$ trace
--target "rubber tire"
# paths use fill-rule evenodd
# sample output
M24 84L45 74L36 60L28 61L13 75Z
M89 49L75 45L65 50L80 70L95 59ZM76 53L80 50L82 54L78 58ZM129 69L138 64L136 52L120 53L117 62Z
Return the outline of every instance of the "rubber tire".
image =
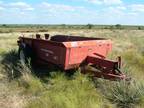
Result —
M18 54L19 52L19 58L21 63L24 64L25 64L32 65L34 58L33 52L31 47L29 45L25 45L25 48L24 46L20 46L19 49ZM29 60L30 60L30 61L29 62ZM31 64L29 64L29 63L30 63Z

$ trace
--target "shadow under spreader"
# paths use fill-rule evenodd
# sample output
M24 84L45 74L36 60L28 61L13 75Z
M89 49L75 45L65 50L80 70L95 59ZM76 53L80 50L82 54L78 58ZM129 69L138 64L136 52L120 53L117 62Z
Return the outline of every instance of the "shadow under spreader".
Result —
M60 68L57 66L53 64L49 63L46 64L48 65L34 65L32 66L32 70L33 74L39 78L44 82L48 82L48 79L46 78L52 78L54 73L55 75L57 72L57 74L62 72L66 77L66 78L71 80L72 79L74 78L74 75L77 70L78 69L74 69L65 71Z
M8 75L8 79L11 80L14 78L20 77L21 73L20 73L18 68L19 62L18 54L16 50L11 50L11 51L3 53L1 56L2 56L2 60L0 61L1 63L0 64L3 64L4 66L5 71L3 72L7 72L6 73L4 73Z
M11 80L18 78L23 74L20 71L21 67L22 69L22 64L21 66L18 54L18 51L15 49L3 54L2 57L1 64L5 65L4 66L4 69L7 71L5 71L8 76L8 79ZM75 73L76 70L63 71L58 67L54 65L49 63L48 65L32 65L30 68L31 71L33 75L34 75L42 80L42 81L47 82L47 80L46 79L50 77L51 77L51 73L53 73L64 72L67 78L70 79L72 78L74 73Z

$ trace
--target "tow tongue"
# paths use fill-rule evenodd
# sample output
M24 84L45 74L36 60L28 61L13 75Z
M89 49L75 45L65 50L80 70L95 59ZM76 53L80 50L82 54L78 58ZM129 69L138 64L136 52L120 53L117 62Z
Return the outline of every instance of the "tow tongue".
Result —
M117 61L108 60L95 57L91 56L88 56L86 59L86 63L93 68L90 69L89 67L90 71L87 72L93 75L92 76L96 77L101 78L112 80L126 80L128 79L125 74L120 71L121 65L121 56L120 58L119 56Z

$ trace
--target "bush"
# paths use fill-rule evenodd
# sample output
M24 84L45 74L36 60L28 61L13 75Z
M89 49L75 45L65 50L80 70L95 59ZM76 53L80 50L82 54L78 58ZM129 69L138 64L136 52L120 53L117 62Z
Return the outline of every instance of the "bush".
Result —
M15 50L10 50L9 52L5 52L1 54L2 58L1 64L2 63L4 67L4 68L7 73L6 73L8 77L9 80L11 80L20 76L21 74L18 69L19 61L18 55L18 51L14 49Z
M120 108L134 108L139 105L139 106L143 103L144 99L143 101L144 97L144 83L142 82L136 82L134 81L129 83L125 81L121 81L123 82L115 83L112 87L112 85L105 88L105 92L104 93L106 98L111 101L111 102L115 104Z
M117 24L114 26L118 29L122 29L122 25L118 24Z
M86 26L88 29L92 29L93 25L91 24L87 24Z
M143 29L139 26L138 29L139 30Z

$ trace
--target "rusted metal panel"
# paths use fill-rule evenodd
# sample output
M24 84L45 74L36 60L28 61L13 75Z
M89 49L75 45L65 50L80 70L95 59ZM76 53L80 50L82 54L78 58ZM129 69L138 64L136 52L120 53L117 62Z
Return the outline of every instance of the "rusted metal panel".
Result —
M119 57L118 61L114 61L108 60L105 59L107 55L112 49L112 41L108 39L102 38L93 38L85 37L71 36L55 35L57 36L53 36L49 41L48 38L44 39L41 39L40 35L39 37L38 35L36 39L32 38L30 38L20 37L18 44L19 45L22 43L29 45L33 50L35 54L37 60L41 60L43 61L52 63L60 67L65 70L76 68L80 66L83 62L86 62L88 64L92 64L94 65L101 70L103 71L101 72L94 72L94 76L108 78L108 79L112 79L117 78L122 79L125 77L119 70L121 62L121 60Z
M50 40L46 40L42 39L39 37L38 39L22 37L21 38L25 43L29 45L34 49L36 56L42 60L53 63L58 65L63 66L64 69L68 69L77 67L85 60L87 56L93 56L103 58L105 58L109 51L110 53L112 45L112 44L111 40L102 38L91 38L85 37L67 36L62 36L56 35Z
M53 43L49 43L49 41L45 42L35 41L33 45L35 49L36 55L37 57L48 62L50 62L54 64L60 65L64 65L65 61L65 47L61 46L63 45Z

